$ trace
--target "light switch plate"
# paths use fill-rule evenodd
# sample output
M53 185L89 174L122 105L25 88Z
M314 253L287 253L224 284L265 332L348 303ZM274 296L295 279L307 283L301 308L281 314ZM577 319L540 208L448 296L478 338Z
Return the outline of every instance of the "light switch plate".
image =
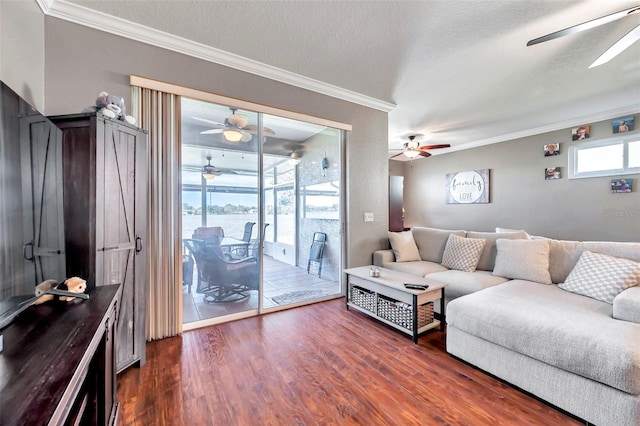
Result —
M374 220L374 213L372 212L365 212L364 215L364 222L373 222Z

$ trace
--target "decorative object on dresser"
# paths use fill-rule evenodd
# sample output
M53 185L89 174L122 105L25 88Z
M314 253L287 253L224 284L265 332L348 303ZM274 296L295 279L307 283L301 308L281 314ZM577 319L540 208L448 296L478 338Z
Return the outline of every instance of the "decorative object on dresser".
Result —
M48 117L63 131L64 184L65 198L64 206L66 229L67 276L77 275L86 278L89 288L112 284L122 284L122 299L118 318L117 367L118 372L136 363L141 365L145 363L146 275L147 264L145 243L147 223L146 210L148 180L147 175L147 132L120 120L107 118L95 112Z

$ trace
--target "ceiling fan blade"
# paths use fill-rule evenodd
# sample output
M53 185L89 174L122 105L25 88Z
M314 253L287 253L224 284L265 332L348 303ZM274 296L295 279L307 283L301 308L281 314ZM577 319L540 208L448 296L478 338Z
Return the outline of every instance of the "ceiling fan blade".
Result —
M420 151L419 155L423 157L427 157L425 158L432 156L430 155L433 155L428 152L424 151Z
M585 22L565 29L548 34L544 36L533 39L527 42L527 46L530 46L572 34L586 30L621 19L632 14L640 12L640 6L636 6L631 8Z
M404 152L400 152L400 153L394 155L389 158L394 158L400 156L404 154Z
M619 40L606 51L591 64L588 68L592 68L603 64L609 61L629 47L634 43L640 40L640 24L632 30Z
M250 125L246 125L243 129L252 133L253 134L257 134L258 130L256 125L248 124ZM263 134L266 136L274 136L275 132L271 129L267 127L263 127Z
M451 146L448 144L440 144L436 145L432 145L424 146L419 147L420 150L440 149L443 148L448 148Z
M222 123L215 121L202 118L198 117L192 117L193 119L210 124L222 127L226 127L226 125Z
M212 129L208 130L200 132L200 134L218 134L223 132L225 130L223 129Z

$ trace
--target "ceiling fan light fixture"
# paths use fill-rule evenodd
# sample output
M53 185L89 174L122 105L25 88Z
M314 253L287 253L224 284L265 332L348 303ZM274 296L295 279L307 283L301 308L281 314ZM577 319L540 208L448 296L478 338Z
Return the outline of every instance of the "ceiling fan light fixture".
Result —
M243 133L237 130L233 129L228 129L223 131L223 134L226 140L230 142L239 142L244 137Z
M298 165L301 161L301 159L296 152L292 152L288 161L288 163L294 166Z
M420 151L418 149L412 148L408 148L403 151L404 155L409 158L414 158L420 155Z
M409 136L409 142L404 143L404 150L403 152L406 157L410 158L414 158L420 155L419 145L419 141L415 141L415 136Z
M203 166L203 170L202 175L205 180L213 180L215 177L214 171L215 169L213 165L211 165L211 156L207 156L206 159L208 160L208 164Z

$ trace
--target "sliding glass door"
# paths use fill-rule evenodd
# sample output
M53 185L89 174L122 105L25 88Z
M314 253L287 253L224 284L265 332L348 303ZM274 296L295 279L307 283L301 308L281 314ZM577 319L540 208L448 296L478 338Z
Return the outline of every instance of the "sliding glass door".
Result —
M248 111L192 99L182 98L182 210L184 323L190 323L213 320L217 322L340 295L341 291L339 281L342 251L341 214L341 173L342 131L291 119Z

